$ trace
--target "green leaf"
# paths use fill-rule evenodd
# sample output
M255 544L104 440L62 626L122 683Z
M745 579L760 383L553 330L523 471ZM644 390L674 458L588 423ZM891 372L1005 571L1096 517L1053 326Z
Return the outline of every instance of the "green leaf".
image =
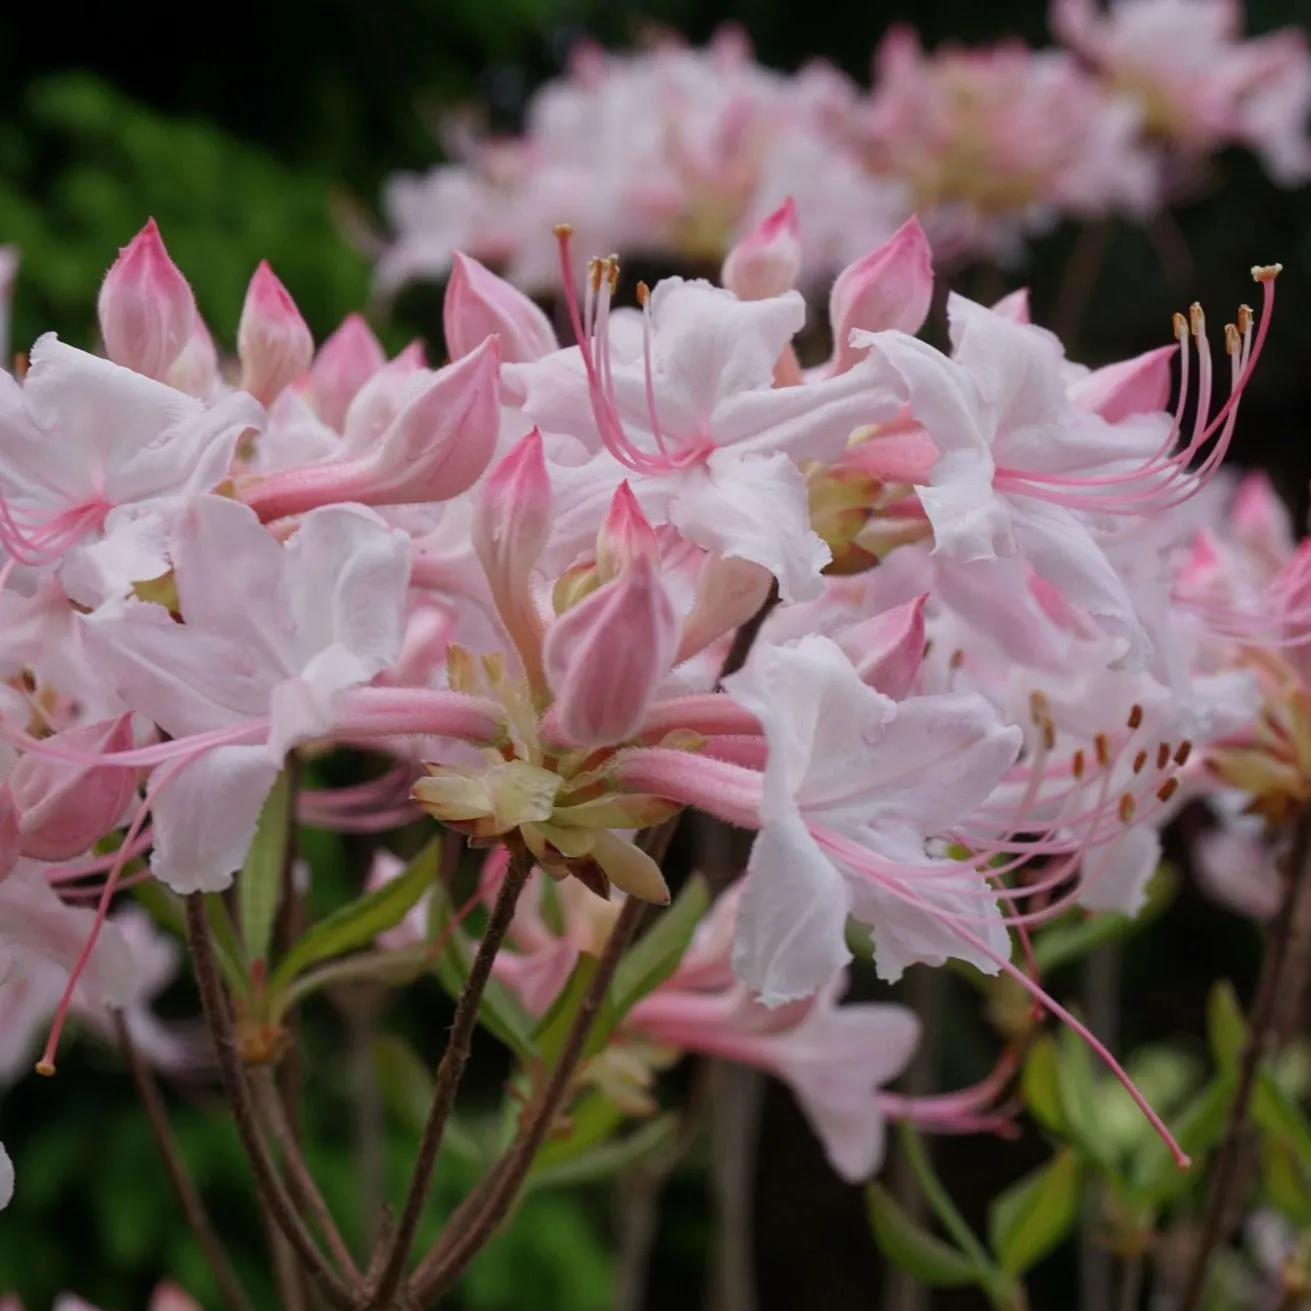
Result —
M1311 1179L1292 1145L1283 1137L1268 1133L1263 1139L1261 1150L1261 1177L1266 1200L1301 1230L1311 1225Z
M1061 1105L1073 1142L1106 1173L1115 1175L1116 1163L1112 1146L1101 1131L1097 1112L1098 1090L1090 1052L1079 1036L1067 1028L1060 1033L1058 1040L1057 1083Z
M634 1132L620 1139L608 1141L563 1161L536 1165L528 1177L524 1191L574 1186L612 1178L657 1152L675 1137L680 1127L680 1116L670 1112L658 1116Z
M1055 1043L1050 1037L1042 1036L1035 1041L1028 1053L1022 1073L1021 1086L1026 1104L1033 1115L1041 1124L1061 1138L1070 1137L1070 1125L1061 1102L1059 1083L1059 1060Z
M255 834L237 883L241 936L248 961L267 960L282 889L293 792L289 770L283 769L263 805Z
M244 995L249 992L249 973L243 951L224 898L220 893L204 894L204 902L214 942L216 956L222 973L229 986Z
M536 1052L533 1036L535 1022L515 996L494 977L487 982L478 1014L478 1023L523 1060L531 1060ZM438 980L453 1000L458 998L469 975L475 951L472 941L459 927L450 928L452 909L444 888L438 888L434 894L429 930L433 941L445 934L445 947L435 963Z
M981 1284L986 1274L960 1250L921 1227L902 1207L883 1186L875 1182L868 1185L866 1193L868 1214L874 1238L881 1251L898 1266L919 1281L937 1287L953 1288Z
M709 885L701 875L694 875L687 882L671 905L659 914L654 924L624 956L617 970L611 990L615 1008L620 1016L626 1015L636 1003L653 991L676 971L698 925L710 905Z
M1141 1200L1154 1207L1177 1199L1206 1180L1203 1165L1207 1155L1219 1142L1224 1133L1234 1090L1234 1078L1222 1074L1194 1096L1169 1126L1181 1148L1193 1162L1188 1170L1181 1170L1158 1135L1143 1144L1133 1158L1130 1177L1131 1191Z
M1012 1275L1024 1274L1056 1247L1074 1227L1078 1216L1079 1188L1079 1165L1075 1152L1063 1148L1044 1166L1024 1178L997 1197L989 1209L989 1238L1002 1270Z
M570 1112L568 1136L553 1138L546 1143L535 1158L534 1169L560 1164L573 1159L606 1140L627 1118L625 1112L601 1093L593 1091L584 1095Z
M417 1136L425 1123L434 1094L434 1077L416 1052L404 1041L392 1035L379 1035L371 1045L370 1053L376 1077L388 1110L409 1131ZM481 1171L489 1162L488 1154L458 1115L453 1114L448 1120L443 1136L443 1149Z
M582 952L567 983L533 1031L533 1042L540 1059L548 1065L553 1064L560 1053L587 991L599 967L599 958ZM607 995L603 1000L584 1049L584 1056L592 1055L603 1049L607 1040L622 1017L614 1004L612 996Z
M1297 1104L1283 1088L1268 1067L1263 1066L1258 1072L1249 1110L1251 1122L1265 1133L1284 1137L1305 1169L1311 1173L1311 1126Z
M275 995L310 965L327 958L341 955L368 944L380 933L399 924L436 881L440 858L440 838L434 838L413 859L400 875L374 891L357 899L310 927L274 969L269 991Z
M158 924L180 937L186 938L186 914L182 898L155 879L148 879L132 887L132 895L151 915Z
M1208 997L1206 1015L1208 1040L1213 1055L1221 1071L1227 1075L1236 1074L1241 1054L1248 1038L1248 1027L1232 984L1227 980L1220 980L1213 986Z

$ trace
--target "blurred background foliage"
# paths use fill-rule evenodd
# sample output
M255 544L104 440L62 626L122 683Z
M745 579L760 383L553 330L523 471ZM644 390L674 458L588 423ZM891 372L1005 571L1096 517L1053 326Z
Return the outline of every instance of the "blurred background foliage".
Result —
M247 278L264 257L289 287L319 339L369 298L369 264L345 231L364 217L374 224L380 185L394 170L423 168L439 158L432 127L439 108L477 101L495 126L514 128L534 86L559 70L572 39L586 31L616 46L658 21L701 41L724 19L745 24L763 61L786 69L819 55L865 81L873 48L889 23L913 21L927 43L985 41L1009 34L1045 41L1043 0L879 0L859 6L789 4L779 0L302 0L269 0L205 9L182 5L8 4L0 7L0 240L22 247L13 342L20 350L47 328L78 344L91 343L97 283L117 250L153 214L220 342L231 345ZM210 1286L164 1180L128 1082L106 1053L83 1045L70 1051L55 1082L30 1079L4 1093L0 1111L8 1141L21 1144L25 1201L0 1226L0 1289L17 1288L37 1311L65 1287L116 1311L138 1311L155 1276L167 1273L205 1299ZM1302 510L1311 462L1306 416L1311 407L1311 192L1278 192L1247 157L1221 158L1205 194L1173 214L1171 227L1151 234L1115 227L1085 308L1075 354L1091 363L1167 341L1170 311L1200 298L1221 321L1250 293L1248 267L1281 259L1281 313L1240 422L1237 461L1264 464ZM874 1306L881 1264L869 1236L859 1192L837 1183L785 1093L770 1086L755 1199L763 1311ZM597 1189L534 1194L460 1287L459 1304L474 1311L592 1311L612 1304L615 1225L608 1193ZM1122 1047L1201 1031L1209 983L1223 974L1250 988L1257 936L1248 924L1211 906L1185 885L1172 913L1136 937L1126 961ZM184 1148L264 1307L273 1304L242 1158L212 1092L173 1090ZM710 1237L704 1186L697 1178L673 1180L661 1218L648 1307L699 1305ZM349 1111L340 1022L311 1027L311 1067L327 1072L307 1098L318 1172L346 1217L353 1214ZM939 1158L969 1220L979 1220L986 1199L1042 1158L1036 1143L947 1142ZM980 296L1030 282L1037 321L1049 323L1070 294L1063 274L1080 234L1065 229L1039 243L1025 269L965 271L959 287ZM979 1077L992 1050L970 989L952 979L932 1033L946 1087ZM436 294L406 296L393 323L378 325L391 345L436 330ZM429 1057L438 1049L450 1009L439 994L397 1020ZM1311 0L1248 0L1249 31L1311 20ZM399 1189L414 1135L402 1114L389 1117L387 1167ZM436 1212L451 1207L467 1183L467 1167L452 1158L439 1171ZM316 877L345 879L340 855L316 863ZM1034 1287L1068 1291L1068 1268ZM1079 982L1069 970L1052 978L1059 997ZM496 1088L493 1046L480 1059ZM934 1306L977 1306L967 1293Z

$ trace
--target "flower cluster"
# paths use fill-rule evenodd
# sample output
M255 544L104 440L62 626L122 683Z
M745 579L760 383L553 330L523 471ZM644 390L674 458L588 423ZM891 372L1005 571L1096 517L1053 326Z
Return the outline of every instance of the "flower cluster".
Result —
M1306 635L1305 566L1268 494L1248 483L1231 506L1220 467L1269 326L1277 267L1254 269L1264 303L1239 309L1222 336L1228 394L1215 402L1217 364L1201 307L1176 318L1173 345L1094 371L1067 360L1057 338L1029 322L1023 294L991 307L952 296L948 352L919 339L933 289L929 241L914 218L844 268L831 287L832 354L805 367L793 345L807 315L798 280L804 208L788 199L731 249L721 285L672 277L620 307L621 270L612 256L576 265L572 230L553 234L575 342L564 346L536 304L468 255L457 254L444 309L450 362L432 369L417 343L391 359L357 316L318 346L267 265L252 276L231 368L223 367L186 282L149 223L109 271L98 303L105 358L43 336L0 388L0 676L0 979L19 1010L55 1020L40 1068L49 1073L70 1007L96 1025L125 1007L144 1055L167 1065L188 1053L144 1008L171 965L132 945L133 911L110 914L119 889L152 879L192 899L257 878L249 854L292 761L351 746L388 759L371 782L294 789L295 818L311 827L384 833L427 813L490 855L480 894L513 913L496 976L530 1016L548 1015L582 955L603 956L620 904L669 902L671 889L645 835L689 806L754 835L744 876L718 898L663 976L635 991L580 1076L627 1109L650 1107L654 1074L682 1051L711 1053L765 1068L791 1083L839 1172L854 1180L877 1170L888 1116L945 1128L987 1125L997 1083L930 1099L899 1098L880 1090L911 1058L918 1023L898 1005L837 1005L857 942L885 979L952 960L1007 976L1093 1042L1012 955L1032 928L1072 907L1137 913L1160 854L1159 831L1185 797L1235 787L1285 798L1301 781L1304 693L1287 694ZM404 926L378 943L385 959L414 957ZM269 986L266 957L255 953L249 1005Z
M1243 42L1237 0L1115 0L1107 13L1093 0L1053 0L1052 25L1066 48L1032 50L1017 40L973 51L948 46L926 55L911 29L891 29L875 53L873 87L865 91L832 66L812 62L790 77L757 66L741 32L725 28L701 51L664 35L635 55L609 55L589 43L575 50L567 76L543 86L530 104L522 137L483 136L463 120L446 134L453 163L392 180L384 204L396 237L378 262L378 287L387 294L415 278L444 276L457 249L504 268L511 281L532 291L558 286L559 271L548 240L550 224L567 217L586 248L713 263L789 195L802 218L804 281L811 287L888 236L910 213L919 213L940 260L1014 259L1030 236L1061 218L1147 217L1195 187L1207 157L1230 143L1256 150L1277 182L1293 186L1311 176L1311 53L1297 28Z

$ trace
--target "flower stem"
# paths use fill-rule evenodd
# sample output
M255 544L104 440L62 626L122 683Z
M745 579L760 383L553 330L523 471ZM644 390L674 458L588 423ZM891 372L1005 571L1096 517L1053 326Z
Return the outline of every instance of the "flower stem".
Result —
M203 894L195 893L186 898L187 936L195 968L202 1005L237 1132L252 1169L261 1201L287 1240L295 1256L315 1280L328 1303L341 1311L352 1311L355 1303L351 1292L320 1251L304 1219L295 1208L257 1127L251 1090L237 1049L231 1016L223 990Z
M423 1211L442 1138L450 1116L468 1058L481 1000L491 975L493 963L513 919L515 907L534 862L523 851L514 853L457 1005L449 1040L437 1071L433 1101L429 1109L405 1202L367 1303L368 1308L388 1308L402 1280L404 1269Z
M191 1228L213 1275L221 1297L229 1311L251 1311L251 1304L233 1269L171 1130L165 1105L153 1076L137 1050L122 1012L114 1009L111 1014L123 1055L146 1111L148 1120L169 1177Z

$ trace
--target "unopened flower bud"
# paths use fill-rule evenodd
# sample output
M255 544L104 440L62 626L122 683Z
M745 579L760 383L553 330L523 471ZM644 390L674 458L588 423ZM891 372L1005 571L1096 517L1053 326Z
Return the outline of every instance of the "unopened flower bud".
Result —
M635 734L657 689L671 667L677 650L680 628L678 616L656 569L645 558L638 558L629 569L560 617L548 632L544 653L545 676L555 698L553 712L560 729L569 741L588 747L619 743Z
M530 363L559 348L555 333L545 313L526 295L470 257L456 251L444 301L444 328L447 348L453 360L467 355L489 336L498 335L501 339L502 357L505 363Z
M308 369L313 357L313 341L309 329L290 295L265 261L261 261L249 284L238 328L237 347L242 366L241 387L266 405Z
M724 262L721 279L722 284L742 300L761 300L779 296L794 288L800 271L802 251L795 203L789 196L780 207L760 222L755 228L732 247Z
M162 380L191 337L196 314L194 295L184 276L168 255L153 218L121 252L102 283L98 304L100 327L107 355L115 362L153 379Z
M321 420L336 431L342 431L350 404L366 381L386 364L385 352L361 315L352 312L322 344L309 370L307 399Z
M852 662L863 682L895 700L901 700L910 693L921 666L925 650L925 631L924 608L928 595L923 593L909 602L860 622L836 634L835 641Z
M211 398L219 381L219 365L217 352L211 333L198 313L195 318L191 336L168 370L165 380L172 387L198 399L207 400Z
M620 485L613 496L610 508L598 531L596 553L597 575L601 583L611 582L641 557L656 568L660 561L660 552L655 532L643 512L626 479Z
M113 766L84 765L32 753L21 758L12 769L7 785L18 813L21 854L40 861L64 861L83 853L117 824L135 794L136 780L132 771ZM69 730L57 736L62 746L93 756L132 747L131 715L124 715L115 720Z
M541 652L543 625L532 596L531 574L549 539L553 518L552 491L540 432L534 428L491 470L478 495L472 527L472 543L487 578L503 623L517 649L531 684L542 687Z
M878 331L895 329L912 334L918 332L928 315L933 289L933 277L930 246L918 219L912 216L879 248L842 270L834 284L830 299L830 316L834 339L833 374L845 373L869 348L853 347L849 341L852 330Z

